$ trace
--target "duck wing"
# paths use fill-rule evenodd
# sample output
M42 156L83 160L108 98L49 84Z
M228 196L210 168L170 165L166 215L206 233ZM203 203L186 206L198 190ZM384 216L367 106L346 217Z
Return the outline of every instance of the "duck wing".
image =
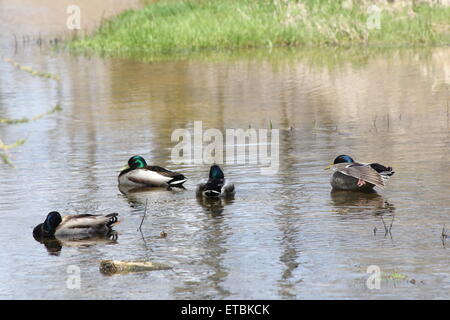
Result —
M168 181L164 181L170 185L178 185L183 183L187 180L185 176L182 174L175 172L169 170L159 166L148 166L144 169L157 173L157 174L169 179Z
M224 189L226 193L230 195L234 194L235 190L234 184L229 182L228 182L224 185Z
M182 183L186 181L186 178L182 175L165 169L157 166L147 166L149 167L135 169L127 173L126 178L130 181L139 184L149 186L162 186L167 184L171 185L170 184L175 181L180 181L177 183Z
M118 222L117 216L119 215L116 213L112 213L107 215L100 215L86 214L72 215L63 217L62 221L58 227L58 229L77 229L90 228L97 229L105 227L110 227Z
M196 196L202 196L204 191L205 191L205 187L207 183L206 179L205 181L199 183L196 188Z
M369 164L368 165L356 163L340 163L333 166L334 170L349 176L359 179L363 180L383 189L385 185L384 180L380 173L378 172Z

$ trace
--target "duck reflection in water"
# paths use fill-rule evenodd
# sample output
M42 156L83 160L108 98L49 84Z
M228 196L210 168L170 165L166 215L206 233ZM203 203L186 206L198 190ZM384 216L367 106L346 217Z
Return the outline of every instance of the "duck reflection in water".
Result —
M212 198L202 197L197 197L197 201L200 206L204 209L205 213L214 217L221 216L224 210L225 206L234 202L234 197L231 196L226 198L216 197Z
M149 204L173 202L180 198L176 196L182 196L181 192L182 193L186 191L185 189L175 188L169 191L165 188L155 187L131 188L118 187L121 193L121 197L127 202L130 207L134 208L138 208L144 206L148 202Z
M382 196L376 192L350 192L338 190L332 190L330 193L332 203L335 208L334 212L345 215L348 214L359 214L363 213L382 214L394 213L395 207Z
M155 194L161 193L161 196L166 195L167 195L168 190L169 191L173 193L177 193L186 191L185 187L181 188L177 188L157 187L145 187L125 186L121 186L119 185L118 189L122 194L126 196L131 195L135 195L139 196L140 193Z
M118 233L116 231L112 231L106 235L89 236L81 237L49 237L43 238L33 235L34 239L45 246L49 254L54 255L59 255L63 247L80 248L87 248L96 245L104 245L117 244L118 237Z

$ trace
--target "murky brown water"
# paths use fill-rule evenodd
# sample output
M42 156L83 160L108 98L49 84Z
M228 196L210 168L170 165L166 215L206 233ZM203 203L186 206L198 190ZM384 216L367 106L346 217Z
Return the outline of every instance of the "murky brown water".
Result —
M16 125L0 125L0 136L6 144L25 137L28 142L10 152L17 169L0 166L0 224L3 228L0 239L5 244L0 253L0 298L262 299L345 298L389 299L394 298L450 298L450 244L443 244L440 237L443 225L450 226L450 148L449 114L450 48L371 50L264 50L212 55L183 60L147 63L131 60L76 56L31 45L15 47L10 38L3 38L1 54L36 69L60 75L61 82L32 76L0 60L0 116L15 118L39 114L60 103L64 111L31 123ZM175 165L170 160L172 131L178 128L191 128L195 120L202 120L205 128L267 128L269 121L280 130L280 171L272 176L262 176L257 165L225 165L225 172L237 185L235 201L206 205L194 197L195 184L206 176L208 165ZM119 212L123 221L115 228L119 233L118 243L64 243L58 255L49 254L46 247L32 239L32 230L52 209L68 214L86 212ZM376 161L393 166L396 172L386 189L375 195L330 193L329 172L322 170L335 156L344 152L361 161ZM181 171L189 178L185 190L159 190L122 195L117 188L117 170L133 154L142 154L149 162ZM97 270L101 259L148 259L172 265L174 270L106 277ZM369 265L378 265L383 273L402 273L416 282L383 280L379 290L369 290L366 286ZM81 267L81 289L68 289L66 283L70 264ZM143 235L138 231L147 198L149 203L148 214L142 226ZM388 227L393 220L391 234L385 235L383 221ZM158 237L162 230L168 233L166 238Z
M45 41L54 37L59 37L72 34L72 31L66 27L68 18L75 12L68 7L75 5L80 8L80 24L81 29L78 32L82 34L93 31L99 25L101 20L116 15L124 10L138 8L147 3L152 2L152 0L99 0L95 1L87 0L18 0L14 1L0 0L0 35L4 38L8 38L14 42L14 35L19 45L23 39L27 40L41 38Z

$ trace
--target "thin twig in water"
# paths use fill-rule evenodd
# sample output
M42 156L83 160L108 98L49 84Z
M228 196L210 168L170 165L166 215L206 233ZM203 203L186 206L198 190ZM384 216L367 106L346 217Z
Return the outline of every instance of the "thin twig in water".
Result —
M388 232L389 230L390 235L391 234L391 230L395 217L395 215L392 215L392 219Z
M140 234L141 234L142 241L143 239L144 246L146 249L146 250L150 249L150 251L153 251L151 247L148 247L147 243L143 234L141 230Z
M382 215L381 214L381 219L383 223L385 231L386 233L387 229L387 228Z
M388 229L383 218L383 216L381 216L381 219L383 223L385 231L385 237L389 234L392 240L392 235L391 230L395 217L394 215L393 215L391 223Z
M146 199L146 203L143 217L142 218L140 225L138 230L139 230L146 250L150 249L150 251L153 251L152 248L147 246L147 243L144 236L141 228L144 220L146 216L147 210L148 199Z
M373 120L373 127L375 128L375 132L377 132L377 128L376 123L377 119L377 115L376 114Z
M17 38L15 33L13 33L14 41L14 55L18 54L17 53Z
M446 100L447 106L447 129L449 126L449 101L448 97L449 97L448 91L449 91L447 86L447 102Z
M387 127L389 130L390 126L390 120L389 113L387 113Z
M144 214L143 216L138 230L142 233L142 232L141 228L144 220L146 216L147 209L148 199L146 199L146 202Z

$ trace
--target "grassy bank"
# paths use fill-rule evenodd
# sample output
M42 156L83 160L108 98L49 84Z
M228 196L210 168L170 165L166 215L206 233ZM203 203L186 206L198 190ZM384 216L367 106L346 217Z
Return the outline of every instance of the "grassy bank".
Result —
M412 5L412 1L396 1L392 4L377 4L380 11L379 28L377 28L377 13L369 8L375 1L298 0L187 0L185 1L162 1L148 5L140 10L129 10L110 20L104 21L99 29L93 35L76 38L67 44L69 48L82 51L91 51L103 53L132 55L144 53L151 55L181 54L207 50L227 50L241 48L296 46L376 45L397 46L432 45L450 45L450 8L431 6L424 3Z

